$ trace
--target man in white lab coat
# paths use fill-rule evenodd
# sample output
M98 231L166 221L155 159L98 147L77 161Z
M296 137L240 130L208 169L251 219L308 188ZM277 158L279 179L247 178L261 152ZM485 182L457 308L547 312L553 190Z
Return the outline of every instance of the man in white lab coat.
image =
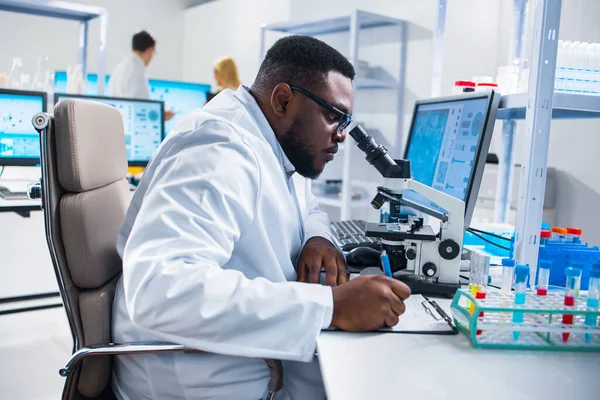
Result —
M123 58L116 66L110 78L109 85L109 96L114 97L149 100L151 98L150 93L150 89L146 69L154 57L156 49L156 41L149 32L141 31L132 36L132 52ZM169 120L174 116L174 112L165 110L165 120Z
M284 387L276 399L325 399L324 390L314 352L320 330L330 326L355 332L396 325L410 291L404 284L382 276L360 277L347 283L345 259L331 241L328 216L320 211L303 178L317 178L345 138L352 108L354 68L342 55L328 45L311 37L291 36L280 40L268 51L252 87L221 91L206 107L183 118L159 148L147 168L129 208L116 245L123 260L123 275L118 285L113 308L113 339L118 342L154 340L171 341L206 352L190 354L162 354L118 357L115 363L113 386L120 399L259 399L265 396L270 375L263 358L284 360ZM327 285L318 285L321 268L325 268Z

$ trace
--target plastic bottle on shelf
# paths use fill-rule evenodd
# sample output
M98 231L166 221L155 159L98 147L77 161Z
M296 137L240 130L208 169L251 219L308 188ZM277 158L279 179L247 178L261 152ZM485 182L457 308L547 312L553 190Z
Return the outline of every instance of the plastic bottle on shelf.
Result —
M83 75L82 68L82 64L78 64L73 67L69 66L67 70L67 93L72 94L85 94L85 81Z
M552 240L558 241L560 242L564 242L567 234L567 230L565 228L559 227L552 227L551 230L551 236Z
M23 68L22 59L19 57L14 57L13 60L12 67L10 73L8 77L8 87L15 89L21 89L21 77Z
M49 69L48 65L49 59L48 55L45 57L40 57L38 60L37 66L31 86L32 90L40 91L44 91L47 83L47 73Z
M485 82L481 82L477 84L476 89L477 92L489 90L498 90L498 85L495 83Z
M454 82L453 90L453 94L459 94L463 93L474 92L476 87L476 83L472 81L462 80L458 80Z
M547 242L551 237L551 231L547 230L542 230L540 233L540 244L541 246L545 246L547 243Z

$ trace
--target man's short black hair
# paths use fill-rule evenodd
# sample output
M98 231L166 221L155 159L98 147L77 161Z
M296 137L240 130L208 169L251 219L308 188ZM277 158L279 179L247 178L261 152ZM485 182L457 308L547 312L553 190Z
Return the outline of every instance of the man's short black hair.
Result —
M154 47L156 43L155 39L146 31L141 31L133 35L132 42L132 50L136 51L143 52L150 48Z
M327 74L332 71L337 72L350 79L354 79L355 73L353 66L343 55L333 48L320 40L306 36L289 36L278 40L268 51L260 67L252 89L259 92L271 91L278 83L287 83L292 86L298 86L312 91L317 87L326 83Z

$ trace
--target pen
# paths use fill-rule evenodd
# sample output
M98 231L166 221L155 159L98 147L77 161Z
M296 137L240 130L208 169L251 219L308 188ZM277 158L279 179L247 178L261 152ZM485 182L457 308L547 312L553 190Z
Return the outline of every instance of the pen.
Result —
M581 269L574 267L567 267L565 271L566 277L565 292L564 303L565 309L567 309L575 306L576 294L577 290L580 285L581 275ZM564 325L573 325L574 314L563 314L562 321ZM568 341L570 334L569 332L562 332L562 338L564 342Z
M515 296L514 305L521 305L525 304L526 300L526 287L527 279L529 275L529 265L517 265L515 269ZM524 319L524 313L521 311L515 311L513 314L513 323L522 323ZM513 331L513 336L514 340L518 340L520 335L520 331Z
M587 307L588 311L597 311L599 306L600 278L600 263L598 263L593 265L590 275L589 288L588 287ZM585 320L585 325L590 326L596 326L597 322L597 317L594 315L586 315ZM585 338L586 344L590 342L592 338L592 333L585 333Z
M381 261L383 269L385 275L391 278L393 277L389 260L389 256L388 256L386 251L384 250L383 250L380 256Z

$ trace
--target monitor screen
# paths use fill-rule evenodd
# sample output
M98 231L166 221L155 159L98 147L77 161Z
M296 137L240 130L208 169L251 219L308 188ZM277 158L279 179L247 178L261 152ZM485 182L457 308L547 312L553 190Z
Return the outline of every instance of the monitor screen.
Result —
M466 218L469 223L477 195L493 129L500 96L492 92L479 93L420 101L416 104L404 158L411 162L411 172L415 180L448 194L465 201Z
M129 165L138 165L142 166L146 165L160 144L164 137L163 122L163 103L158 101L148 100L126 99L92 96L87 96L56 94L55 99L56 103L62 99L80 99L104 103L116 108L120 113L122 117L124 125L125 141L127 156Z
M167 133L173 129L178 119L203 106L207 100L207 96L210 91L210 85L196 83L164 80L150 79L149 81L150 95L152 100L164 101L165 109L170 110L175 112L175 116L170 120L165 122L165 131ZM67 83L67 74L63 71L55 72L55 93L66 93ZM87 74L86 87L86 95L97 96L97 74ZM109 82L110 78L107 74L105 78L105 84L104 95L109 97Z
M32 125L32 118L35 114L45 111L46 93L0 89L0 166L34 166L39 164L40 150L39 135Z

